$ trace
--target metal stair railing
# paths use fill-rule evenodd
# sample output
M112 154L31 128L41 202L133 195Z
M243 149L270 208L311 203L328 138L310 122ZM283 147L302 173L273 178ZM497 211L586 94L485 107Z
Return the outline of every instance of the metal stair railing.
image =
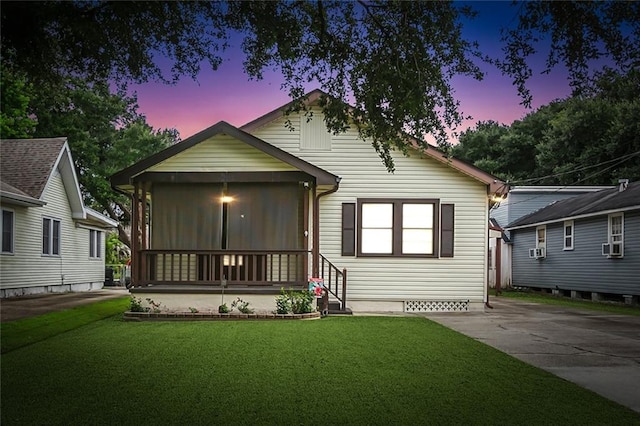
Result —
M339 269L321 254L320 253L319 278L323 279L324 286L332 296L340 302L341 310L346 310L347 292L346 294L347 286L347 270L343 268L342 270Z

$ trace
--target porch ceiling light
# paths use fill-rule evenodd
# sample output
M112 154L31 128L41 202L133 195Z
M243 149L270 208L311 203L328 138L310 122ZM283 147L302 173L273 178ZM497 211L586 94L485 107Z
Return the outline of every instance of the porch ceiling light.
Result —
M224 203L230 203L234 200L233 197L224 195L226 196L224 196L221 197L221 202Z

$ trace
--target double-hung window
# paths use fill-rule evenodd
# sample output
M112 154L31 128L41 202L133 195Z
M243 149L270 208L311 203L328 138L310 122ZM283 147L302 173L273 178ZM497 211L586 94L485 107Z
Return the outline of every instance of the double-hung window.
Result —
M624 250L624 213L619 213L610 215L609 214L608 221L608 241L610 245L610 252L612 256L623 256Z
M11 210L2 209L1 236L1 253L14 253L14 212Z
M403 256L436 257L438 244L438 201L430 199L397 199L393 200L381 199L359 199L358 204L358 256Z
M564 224L563 250L574 250L574 236L575 230L574 225L574 221L565 221Z
M90 258L94 258L98 259L102 257L101 249L102 245L102 232L95 230L90 230L90 235L89 248Z
M546 257L546 225L536 227L536 258L542 258Z
M56 256L60 256L60 245L61 243L60 238L61 224L60 220L43 217L42 246L42 251L43 255Z

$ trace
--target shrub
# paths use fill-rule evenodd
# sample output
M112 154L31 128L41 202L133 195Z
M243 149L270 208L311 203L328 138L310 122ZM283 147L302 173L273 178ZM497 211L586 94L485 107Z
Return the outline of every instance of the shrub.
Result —
M276 314L288 314L292 312L292 308L291 299L290 295L282 287L280 295L276 297Z
M132 296L130 300L130 309L128 309L132 312L147 312L151 309L148 307L143 307L142 304L142 300L133 296Z
M291 291L290 296L291 304L293 313L295 314L310 313L314 311L313 304L315 297L313 293L306 290L295 292Z
M232 302L231 308L234 309L234 308L238 309L238 311L244 314L251 314L254 312L252 308L249 307L249 302L247 302L238 297L234 302Z

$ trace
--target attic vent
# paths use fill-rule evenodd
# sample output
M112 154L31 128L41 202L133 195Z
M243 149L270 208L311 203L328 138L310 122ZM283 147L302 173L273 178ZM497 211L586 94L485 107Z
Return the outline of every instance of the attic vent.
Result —
M469 310L469 300L445 301L436 301L414 300L409 300L404 302L404 311L407 312L465 312Z
M302 116L300 125L301 129L300 138L300 149L310 151L331 151L331 135L325 126L323 114L315 112L309 121L306 121L308 117Z

